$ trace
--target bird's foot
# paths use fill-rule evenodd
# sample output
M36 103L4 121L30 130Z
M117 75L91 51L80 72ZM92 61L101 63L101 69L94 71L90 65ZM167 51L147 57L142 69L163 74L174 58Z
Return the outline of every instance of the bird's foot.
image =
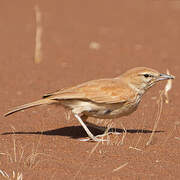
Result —
M92 137L94 138L87 137L89 138L82 139L79 141L85 141L83 142L90 141L101 142L105 142L106 140L106 142L110 140L106 139L103 139L103 137L110 135L108 134L112 134L115 132L107 132L102 134Z
M84 142L88 141L92 141L99 142L110 141L108 139L104 139L102 138L111 134L114 135L119 135L122 133L116 132L108 132L106 133L95 136L92 138L88 137L84 139L79 140L81 141L85 141Z
M110 140L100 138L96 138L96 137L100 137L99 134L98 136L94 136L94 138L93 139L88 137L84 139L79 140L81 141L86 142L88 141L101 142L109 141Z
M118 132L108 132L108 136L109 134L116 135L120 135L122 133Z

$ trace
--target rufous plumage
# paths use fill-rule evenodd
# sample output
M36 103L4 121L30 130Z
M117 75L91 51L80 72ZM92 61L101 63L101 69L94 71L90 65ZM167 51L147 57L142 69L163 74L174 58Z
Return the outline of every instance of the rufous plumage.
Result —
M127 71L118 77L112 78L101 79L89 81L76 86L45 95L40 100L17 107L6 113L5 116L7 116L21 110L32 107L44 104L58 104L62 106L71 110L74 115L78 120L85 130L90 138L95 141L101 141L101 139L93 135L88 128L85 123L88 117L91 117L105 119L111 119L120 117L125 116L130 114L136 110L141 100L143 95L147 90L158 82L162 80L174 79L174 76L165 74L162 74L155 70L149 68L143 67L137 67Z

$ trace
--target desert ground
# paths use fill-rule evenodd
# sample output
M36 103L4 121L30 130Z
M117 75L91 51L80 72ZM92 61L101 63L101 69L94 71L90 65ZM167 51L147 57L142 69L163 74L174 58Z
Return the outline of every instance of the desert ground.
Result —
M33 1L14 0L16 1L2 1L0 7L0 97L1 101L0 106L0 179L46 180L73 179L89 179L93 180L106 179L134 180L151 179L165 179L169 180L180 179L180 118L180 86L179 82L180 70L180 1L156 0L144 1L116 0L108 1L74 0ZM168 68L170 73L176 76L169 94L169 104L165 103L163 98L162 112L155 132L153 130L154 125L158 118L159 91L164 89L166 82L162 82L149 90L144 96L137 111L127 117L115 119L111 125L120 135L109 135L105 138L110 140L102 143L92 142L83 142L79 140L88 136L73 115L68 118L63 108L51 105L37 107L16 113L6 118L2 117L10 108L39 99L45 94L63 88L70 87L89 80L117 76L129 69L138 66L144 66L153 68L165 74ZM41 27L40 50L40 62L36 63L35 53L37 42L37 27ZM100 120L91 119L89 120L102 126L108 123ZM101 133L95 129L91 128L94 135ZM154 132L151 143L146 145L153 132ZM40 13L40 22L37 22L37 13Z

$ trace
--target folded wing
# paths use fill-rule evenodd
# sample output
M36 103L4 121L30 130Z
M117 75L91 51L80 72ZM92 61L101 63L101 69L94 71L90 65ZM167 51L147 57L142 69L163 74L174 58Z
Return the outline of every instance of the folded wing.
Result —
M74 87L62 90L60 90L51 94L45 95L44 98L52 99L53 100L76 99L87 100L92 101L98 103L105 103L107 104L125 102L132 98L130 97L135 97L134 92L127 84L119 80L119 81L112 79L102 79L98 80L95 80L84 83Z

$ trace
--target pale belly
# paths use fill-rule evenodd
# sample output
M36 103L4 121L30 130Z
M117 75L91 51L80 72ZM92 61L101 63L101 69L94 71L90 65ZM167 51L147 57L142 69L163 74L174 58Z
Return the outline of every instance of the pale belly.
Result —
M122 116L126 116L130 114L136 110L139 103L139 101L137 101L129 103L125 103L107 104L95 103L90 101L72 100L68 101L61 102L63 105L71 109L73 113L78 114L83 114L87 116L92 117L103 119L110 119L117 118Z
M120 104L118 108L118 104L115 108L113 104L111 108L111 105L107 105L109 106L106 108L103 107L98 109L99 110L85 111L84 114L90 117L94 117L102 119L112 119L117 118L122 116L126 116L130 114L136 110L138 105L139 104L132 104L127 106L121 105Z

